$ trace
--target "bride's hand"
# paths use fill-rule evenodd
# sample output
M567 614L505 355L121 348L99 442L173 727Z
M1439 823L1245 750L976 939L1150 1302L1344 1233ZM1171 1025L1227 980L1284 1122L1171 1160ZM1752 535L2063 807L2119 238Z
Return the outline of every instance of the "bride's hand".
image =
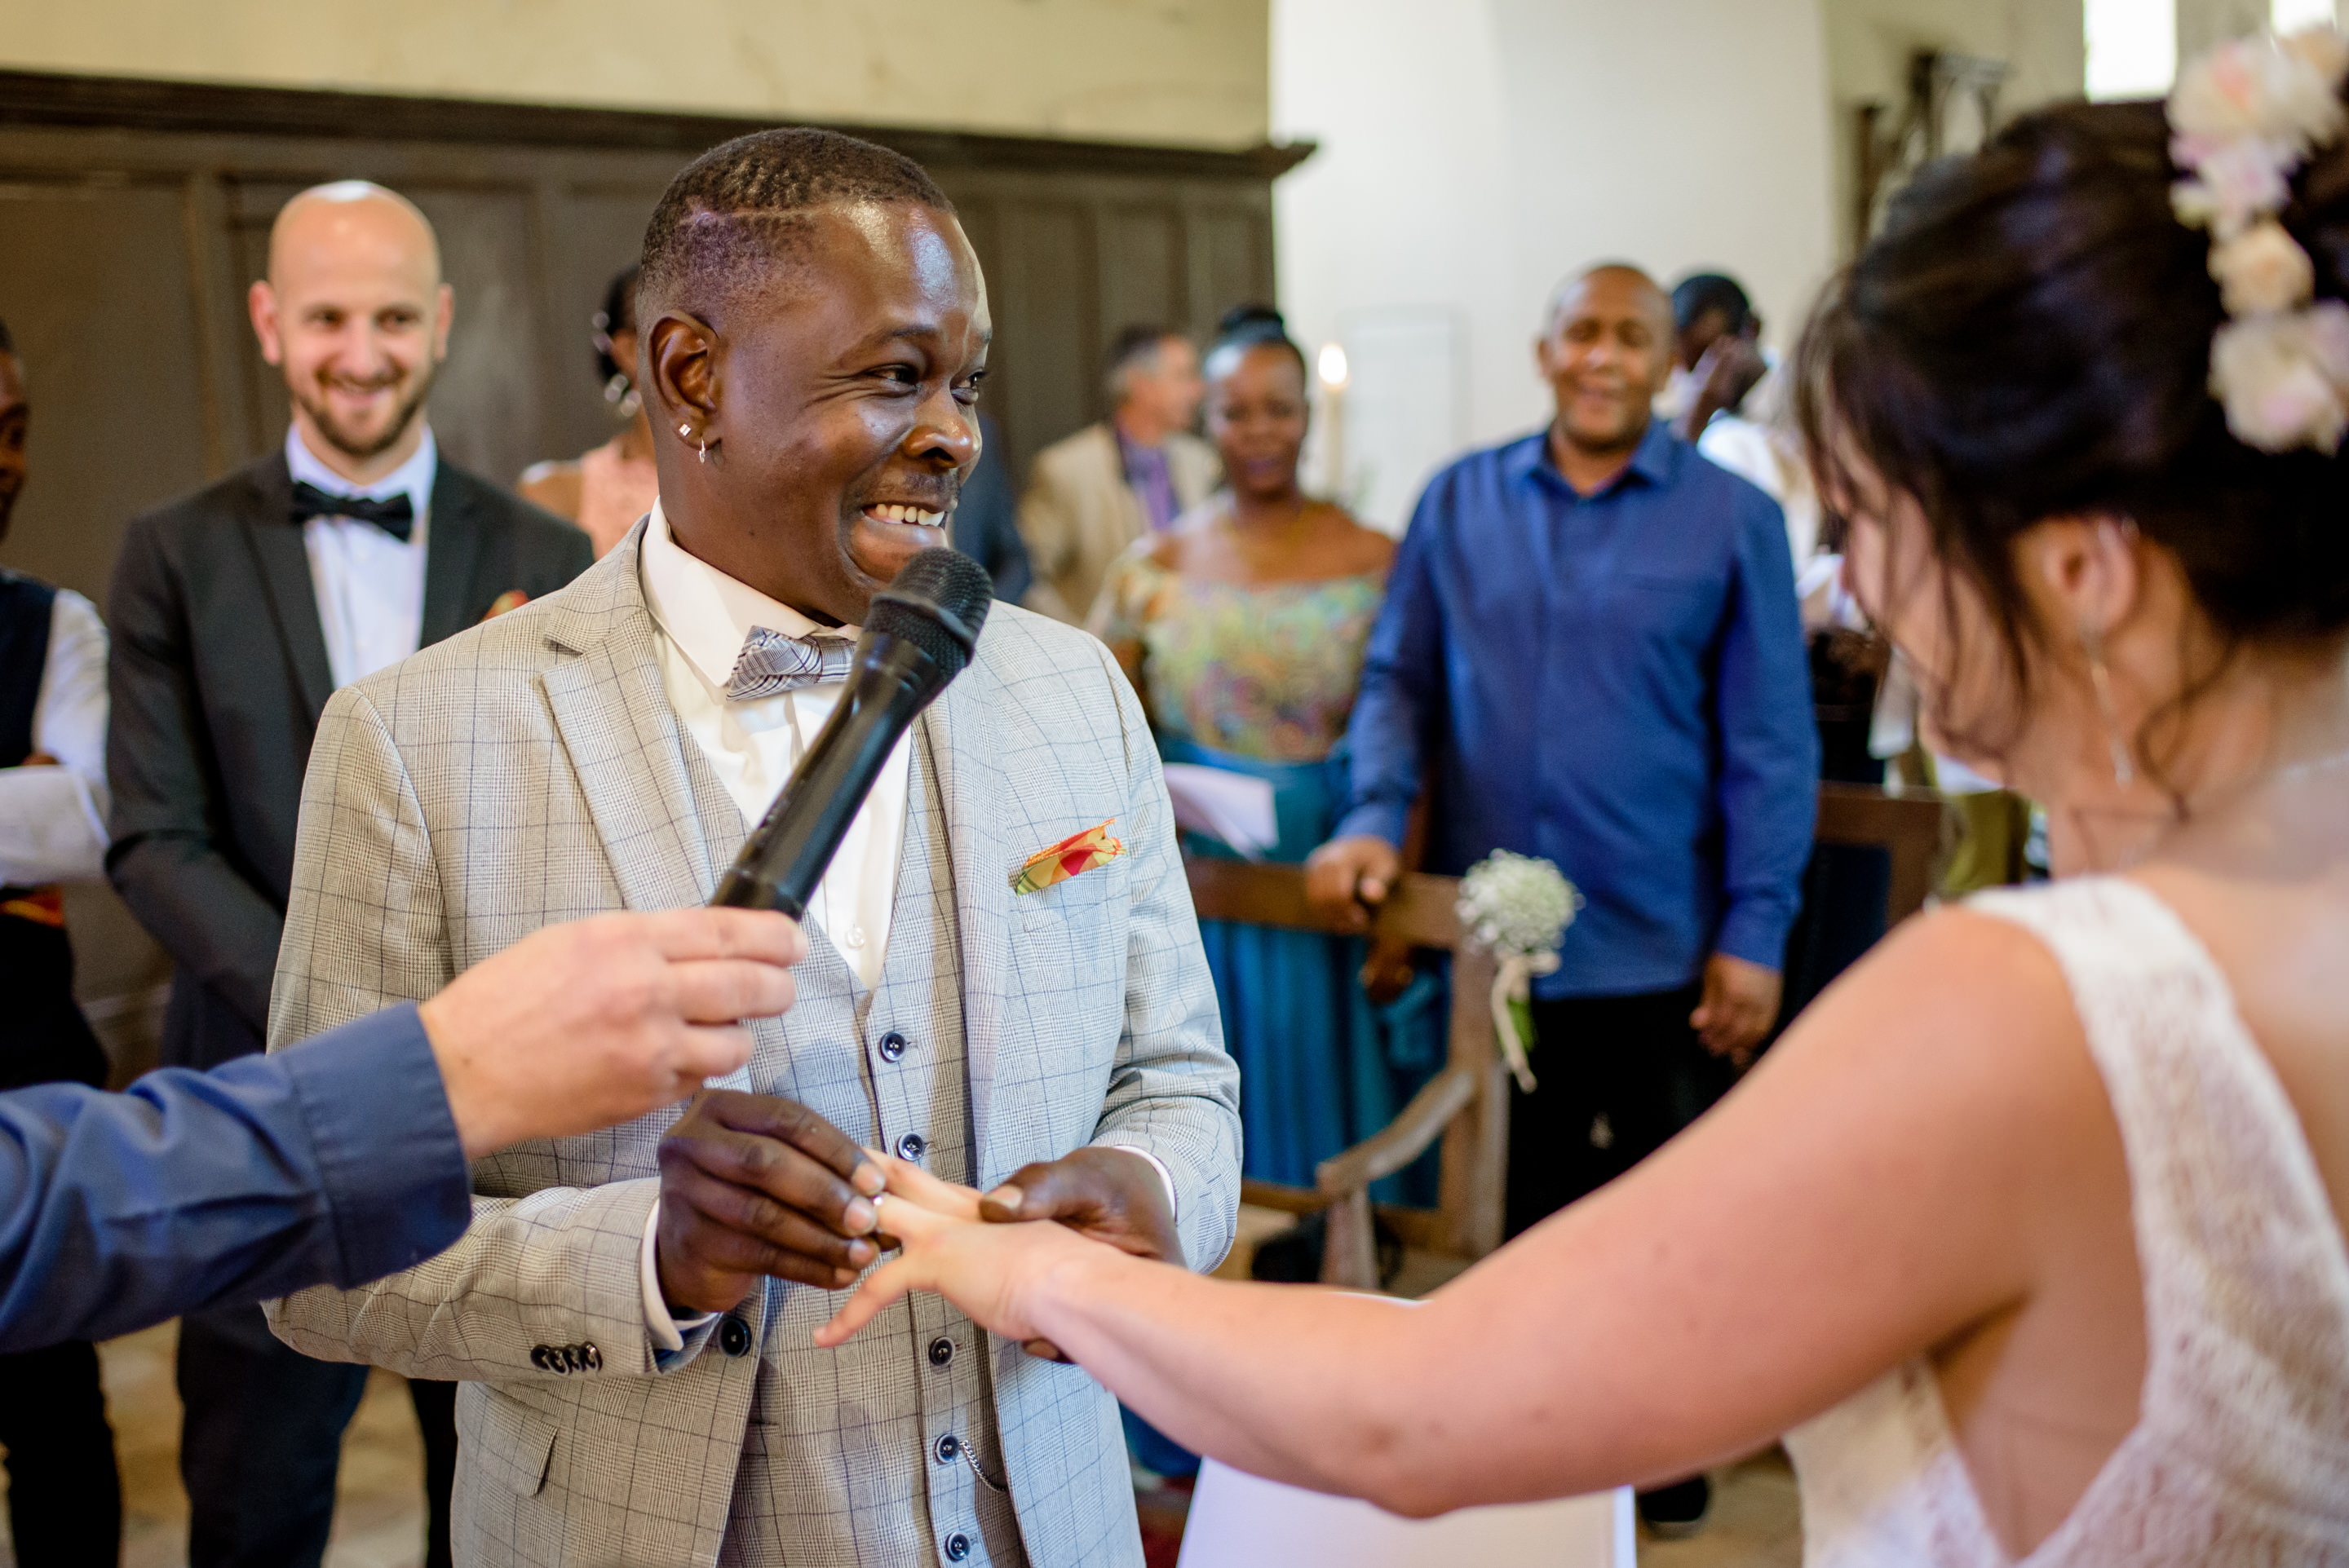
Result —
M978 1190L939 1179L919 1166L876 1150L867 1149L864 1151L884 1174L886 1192L901 1195L935 1214L960 1221L979 1221L982 1195Z
M900 1254L872 1273L815 1335L816 1344L828 1348L844 1343L882 1310L913 1289L926 1289L943 1295L983 1329L1023 1343L1040 1337L1031 1313L1054 1269L1068 1262L1123 1255L1054 1222L990 1222L978 1219L978 1192L938 1181L901 1161L891 1161L889 1191L876 1201L879 1231L901 1243Z

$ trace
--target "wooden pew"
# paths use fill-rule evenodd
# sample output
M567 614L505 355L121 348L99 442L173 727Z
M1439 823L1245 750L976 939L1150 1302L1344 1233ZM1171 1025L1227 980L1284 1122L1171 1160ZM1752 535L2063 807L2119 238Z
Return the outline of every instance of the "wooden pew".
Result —
M1365 1291L1379 1288L1371 1185L1406 1168L1441 1138L1439 1200L1434 1209L1381 1204L1376 1212L1413 1250L1465 1264L1502 1243L1508 1117L1507 1078L1489 1007L1495 960L1462 943L1455 879L1412 873L1377 912L1371 934L1454 954L1447 1063L1384 1129L1317 1166L1313 1188L1249 1181L1243 1184L1244 1202L1299 1214L1330 1212L1320 1279L1330 1284ZM1940 840L1942 810L1939 798L1830 784L1821 789L1817 842L1882 846L1892 859L1887 929L1924 906ZM1301 868L1192 858L1185 866L1198 918L1340 934L1307 903Z

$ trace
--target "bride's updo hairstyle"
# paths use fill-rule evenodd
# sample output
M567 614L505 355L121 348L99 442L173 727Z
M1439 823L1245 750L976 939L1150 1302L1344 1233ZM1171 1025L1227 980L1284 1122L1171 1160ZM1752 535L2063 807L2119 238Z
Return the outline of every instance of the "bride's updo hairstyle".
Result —
M2212 237L2172 212L2169 132L2161 103L2071 104L2019 118L1974 155L1926 167L1892 201L1882 233L1824 292L1795 354L1797 415L1829 514L1878 490L1913 498L1929 523L1934 557L1978 587L2002 641L2017 698L2028 699L2039 634L2067 631L2033 626L2009 549L2017 535L2053 516L2103 514L2127 521L2178 561L2217 647L2197 684L2249 645L2313 645L2349 629L2349 459L2304 448L2272 455L2237 440L2209 387L2212 338L2227 318L2209 269ZM2335 144L2299 174L2281 219L2313 261L2317 299L2349 298L2349 151ZM1995 755L2004 738L1968 736ZM2007 710L2019 727L2027 702Z

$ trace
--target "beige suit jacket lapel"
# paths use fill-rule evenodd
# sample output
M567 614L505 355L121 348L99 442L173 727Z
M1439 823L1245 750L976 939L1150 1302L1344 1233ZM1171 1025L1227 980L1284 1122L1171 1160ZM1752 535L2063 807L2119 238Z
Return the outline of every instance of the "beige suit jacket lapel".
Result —
M549 639L575 656L547 670L542 679L556 728L568 755L624 900L630 909L658 910L701 904L713 893L716 881L677 722L662 686L652 620L637 575L636 544L641 531L614 552L607 574L608 598L602 605L585 602L550 624Z
M1009 870L1001 863L1005 849L993 804L1010 785L987 746L987 711L994 679L981 657L947 688L921 717L944 815L963 966L963 1016L972 1124L977 1140L970 1170L986 1172L992 1151L988 1135L992 1087L1005 1024L1012 913Z

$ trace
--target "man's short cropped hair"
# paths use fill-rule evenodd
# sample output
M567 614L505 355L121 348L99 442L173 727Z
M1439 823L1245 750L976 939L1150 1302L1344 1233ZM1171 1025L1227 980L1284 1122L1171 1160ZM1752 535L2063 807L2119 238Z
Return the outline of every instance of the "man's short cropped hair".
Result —
M663 310L682 307L710 317L741 289L763 286L797 258L806 243L809 210L833 202L902 202L953 212L953 204L921 166L900 153L843 133L811 128L784 128L751 133L712 149L688 165L671 181L649 221L641 254L637 300L639 319L648 322Z
M1733 336L1745 332L1752 319L1752 306L1746 292L1734 279L1718 273L1696 273L1683 279L1673 287L1671 297L1676 330L1685 331L1708 312L1719 310L1724 319L1724 332Z
M1104 369L1104 388L1109 402L1112 408L1125 400L1130 371L1154 368L1164 343L1185 335L1170 326L1155 324L1131 324L1121 329L1112 341Z

